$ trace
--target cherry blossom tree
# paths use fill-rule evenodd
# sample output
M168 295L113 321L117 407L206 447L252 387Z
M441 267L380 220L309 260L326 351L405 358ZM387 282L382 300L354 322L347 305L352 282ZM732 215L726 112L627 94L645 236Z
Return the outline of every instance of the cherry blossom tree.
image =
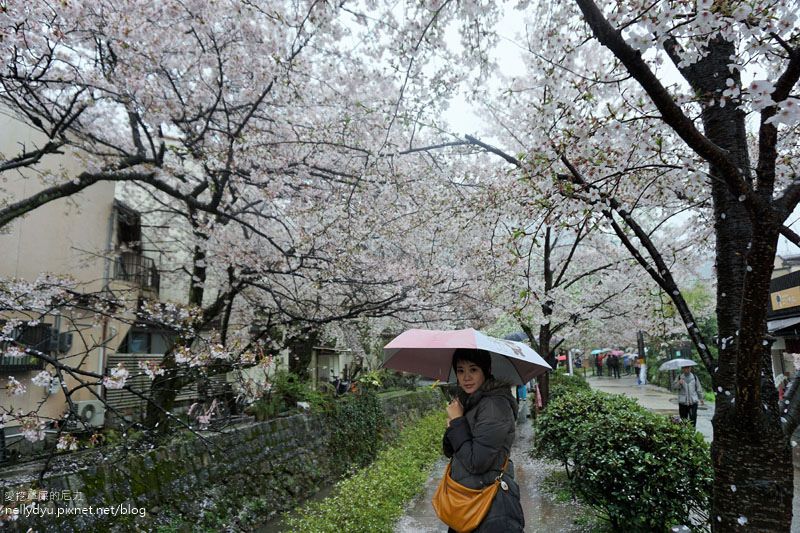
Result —
M784 224L800 198L796 177L798 102L796 90L800 69L796 2L719 2L714 0L639 2L577 0L558 3L526 3L521 7L529 12L525 76L514 79L490 107L506 134L507 143L520 146L525 163L519 174L531 178L534 198L557 196L578 212L589 210L612 229L625 249L670 299L712 378L717 396L712 453L715 475L710 521L715 532L745 528L760 531L788 531L791 523L793 486L790 436L797 426L799 397L779 407L772 379L766 317L771 271L780 234L798 245L800 238ZM717 339L705 338L670 265L677 249L694 243L701 249L710 244L715 252ZM652 238L682 211L687 230L670 242ZM716 339L718 357L708 348Z
M476 279L491 280L485 284L471 284L470 293L492 311L483 316L513 316L516 329L522 329L533 347L555 367L557 350L565 340L584 343L590 339L576 337L586 322L603 322L605 335L597 339L600 344L635 345L637 330L653 331L666 317L654 312L651 291L656 285L636 272L636 265L603 218L590 211L576 212L572 208L540 192L536 197L531 197L531 189L538 186L524 175L525 165L520 159L469 136L465 141L453 141L457 145L483 149L513 165L512 173L490 168L483 171L490 176L475 182L474 189L462 203L461 213L452 215L459 225L478 235L478 239L459 238L461 265L470 267ZM696 243L685 242L674 247L670 267L682 280L691 276L699 257ZM681 224L659 224L654 221L650 236L656 243L677 242L686 228ZM545 375L540 384L546 392L547 380ZM659 206L665 213L670 206Z
M409 281L411 246L387 246L385 242L408 228L395 210L399 176L410 172L412 156L399 163L396 156L416 133L413 124L437 110L435 102L414 99L408 80L431 76L414 57L434 26L397 23L390 6L337 5L317 2L272 3L268 7L232 0L212 5L205 2L76 2L55 6L14 1L2 10L4 71L0 74L2 103L18 120L39 132L46 141L5 157L0 171L42 182L40 192L0 205L0 226L57 198L68 196L104 180L125 183L124 197L133 199L161 227L166 220L177 244L166 265L187 295L180 303L146 302L126 321L156 325L174 333L178 341L159 363L139 369L153 380L151 391L133 390L127 381L136 369L113 369L108 375L84 374L76 388L100 381L108 389L123 389L150 400L146 425L166 432L175 395L183 384L269 359L294 339L309 337L330 322L403 313L433 313L440 302L431 296L448 292L429 289L442 281L439 273L421 273L419 285ZM85 170L77 175L42 171L42 159L62 154L80 160ZM383 57L388 43L397 42L397 35L415 44L394 58ZM420 19L436 17L438 11L416 6ZM43 358L47 355L27 347L24 353ZM47 361L59 370L70 370L64 363ZM27 385L11 383L13 391Z

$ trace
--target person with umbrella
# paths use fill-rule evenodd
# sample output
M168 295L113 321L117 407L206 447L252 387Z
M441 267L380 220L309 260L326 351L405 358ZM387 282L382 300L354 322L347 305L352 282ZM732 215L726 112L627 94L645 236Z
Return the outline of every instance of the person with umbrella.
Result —
M444 381L456 381L458 388L457 396L447 405L447 426L443 439L443 451L450 461L433 499L433 507L440 519L453 528L484 533L504 532L521 533L524 527L524 517L520 501L519 487L514 479L514 463L508 458L514 441L517 412L512 386L524 384L552 368L531 347L521 343L489 336L470 328L452 331L408 329L384 347L385 359L382 367L411 372Z
M517 415L516 402L510 390L510 384L496 379L492 375L490 354L483 350L459 349L454 352L452 366L456 374L459 392L447 407L448 422L443 441L444 454L450 459L450 477L455 481L469 488L480 489L492 483L502 473L509 490L499 490L487 514L474 532L523 532L524 517L520 501L519 488L514 480L513 463L508 459L515 436L515 423Z
M688 419L695 428L696 426L698 402L704 405L704 394L698 378L692 372L692 365L686 365L681 367L681 372L673 383L673 387L678 389L679 414L681 419Z

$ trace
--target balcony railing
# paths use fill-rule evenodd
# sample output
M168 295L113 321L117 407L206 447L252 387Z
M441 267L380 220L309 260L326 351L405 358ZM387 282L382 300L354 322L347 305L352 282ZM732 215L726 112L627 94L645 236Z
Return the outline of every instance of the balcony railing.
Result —
M159 273L152 258L144 256L131 252L123 252L116 258L114 270L114 279L132 283L144 289L148 289L158 292L159 289L160 277Z

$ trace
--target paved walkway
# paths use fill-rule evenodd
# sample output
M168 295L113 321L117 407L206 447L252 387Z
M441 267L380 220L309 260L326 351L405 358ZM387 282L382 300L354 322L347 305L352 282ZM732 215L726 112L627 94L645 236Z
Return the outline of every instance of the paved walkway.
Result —
M668 391L663 388L648 384L641 386L637 385L635 376L622 376L621 378L599 377L587 375L586 378L592 388L609 393L625 395L636 400L640 405L654 412L678 415L677 393ZM707 442L711 442L713 438L712 420L714 413L714 404L709 401L703 406L698 406L697 430L702 433Z
M549 473L560 468L557 464L533 459L528 454L532 447L533 430L530 419L520 419L517 428L516 440L512 450L511 458L515 466L515 477L520 486L522 505L526 521L525 532L550 533L579 533L587 530L573 523L576 513L575 507L568 503L557 503L548 495L541 492L538 485ZM422 494L410 502L404 515L395 527L395 533L447 532L447 528L437 519L430 502L440 480L446 464L442 458L434 467ZM523 405L521 412L527 412L528 405Z

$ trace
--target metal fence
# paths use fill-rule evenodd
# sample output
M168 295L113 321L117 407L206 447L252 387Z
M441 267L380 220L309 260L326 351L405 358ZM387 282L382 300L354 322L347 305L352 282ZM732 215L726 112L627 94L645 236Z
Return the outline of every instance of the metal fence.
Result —
M116 258L114 270L114 279L133 283L144 289L159 291L160 276L153 259L133 252L123 252Z

